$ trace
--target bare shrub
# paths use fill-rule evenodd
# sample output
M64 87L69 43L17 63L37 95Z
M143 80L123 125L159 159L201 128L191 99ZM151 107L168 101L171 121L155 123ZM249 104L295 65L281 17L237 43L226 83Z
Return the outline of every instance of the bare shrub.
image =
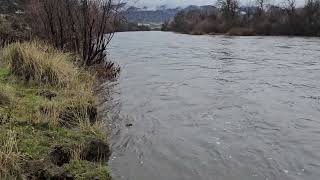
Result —
M210 19L209 20L208 18L203 21L202 21L195 26L194 31L198 32L202 32L206 34L207 33L219 33L223 32L222 27L222 26L218 20L214 21Z
M115 4L113 0L94 0L96 1L88 0L32 0L28 8L29 22L37 35L48 40L61 50L74 52L81 55L79 62L80 65L86 67L91 67L97 65L104 66L107 68L119 68L115 65L111 66L105 66L107 52L107 47L113 38L118 19L118 12L120 7Z
M240 36L250 36L255 35L255 33L253 29L240 27L236 27L231 29L227 32L227 35Z

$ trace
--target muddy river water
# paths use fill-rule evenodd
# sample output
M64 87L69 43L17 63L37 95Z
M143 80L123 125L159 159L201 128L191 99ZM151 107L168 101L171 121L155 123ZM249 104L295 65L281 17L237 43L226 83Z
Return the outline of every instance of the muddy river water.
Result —
M113 125L110 139L113 150L113 154L109 162L115 179L134 180L320 180L320 38L264 37L191 36L166 32L129 32L116 34L110 48L110 57L122 66L121 76L115 87L116 111L110 113L117 125Z

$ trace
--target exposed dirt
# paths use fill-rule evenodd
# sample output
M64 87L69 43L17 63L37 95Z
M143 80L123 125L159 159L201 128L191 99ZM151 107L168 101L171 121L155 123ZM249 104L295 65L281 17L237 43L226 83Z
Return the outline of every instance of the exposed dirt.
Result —
M29 161L25 163L24 168L24 174L27 179L34 180L42 179L59 180L74 180L74 175L73 175L65 170L63 167L55 166L57 165L52 164L52 162L45 160L38 160L36 161Z
M57 93L54 92L49 90L42 90L38 92L37 95L40 96L41 96L50 100L53 100L51 99L57 96Z
M92 140L87 144L86 144L81 153L81 158L85 160L90 161L96 162L99 161L103 162L107 162L111 154L111 151L108 145L100 140Z
M70 149L66 147L61 146L57 146L55 147L54 147L53 151L50 152L49 157L51 162L56 165L60 167L64 165L65 164L70 162L71 156Z

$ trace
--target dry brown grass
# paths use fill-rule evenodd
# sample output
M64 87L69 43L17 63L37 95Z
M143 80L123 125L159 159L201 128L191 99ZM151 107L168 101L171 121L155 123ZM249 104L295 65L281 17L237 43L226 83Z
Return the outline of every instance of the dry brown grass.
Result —
M3 107L10 107L14 102L15 101L14 98L13 90L10 86L6 85L1 85L0 88L0 106Z
M7 135L6 139L2 139L0 150L0 178L17 174L18 171L19 173L22 157L18 150L16 134L14 131L10 131L10 129L7 134Z
M3 52L3 57L14 78L21 80L32 88L54 90L57 95L55 98L49 100L47 99L41 99L31 96L25 104L30 104L35 107L30 107L31 110L37 107L36 111L32 112L33 115L31 121L35 123L48 123L52 126L56 126L61 125L69 127L78 126L80 121L84 119L89 119L93 122L92 114L91 110L95 107L96 100L93 89L95 80L95 76L83 69L75 65L70 54L63 53L44 43L35 41L30 43L14 43L5 48ZM0 95L0 104L6 104L10 101L6 95L2 93ZM18 104L24 105L24 101ZM36 103L31 101L38 100Z
M35 41L30 43L15 43L8 46L4 49L3 54L3 58L5 62L9 65L11 73L16 76L27 82L32 82L38 85L48 85L56 87L64 87L72 85L76 78L78 74L77 69L71 61L73 57L69 54L63 53L54 49L45 43Z

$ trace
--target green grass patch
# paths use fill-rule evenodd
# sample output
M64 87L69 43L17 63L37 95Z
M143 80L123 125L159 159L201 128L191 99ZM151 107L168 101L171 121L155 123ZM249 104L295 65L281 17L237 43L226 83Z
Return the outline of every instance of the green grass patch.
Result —
M109 168L105 165L98 164L86 161L80 161L74 160L76 161L72 161L64 167L74 174L77 174L76 178L77 180L81 180L96 179L96 178L106 180L111 180L112 178L111 179Z
M75 147L78 145L83 144L90 139L97 137L90 135L78 130L74 130L63 128L50 128L45 124L41 124L33 125L25 123L17 123L17 124L5 126L2 126L2 131L5 131L5 129L9 128L17 133L19 150L27 157L31 159L42 159L46 157L50 149L55 146L60 145L66 145L71 147Z

